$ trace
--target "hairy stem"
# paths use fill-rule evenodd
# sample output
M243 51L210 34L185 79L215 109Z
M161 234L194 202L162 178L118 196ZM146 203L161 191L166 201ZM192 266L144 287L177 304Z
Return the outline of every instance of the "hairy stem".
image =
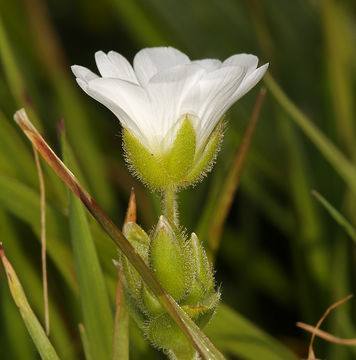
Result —
M164 189L163 194L163 208L165 217L167 218L170 223L176 225L174 226L178 227L178 216L177 209L176 194L176 190L174 186L168 186Z

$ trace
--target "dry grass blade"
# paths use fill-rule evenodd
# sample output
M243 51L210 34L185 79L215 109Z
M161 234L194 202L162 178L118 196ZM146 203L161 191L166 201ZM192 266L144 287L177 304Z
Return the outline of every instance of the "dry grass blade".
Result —
M315 328L317 327L303 323L299 322L298 321L297 326L307 331L312 333L321 338L330 342L342 345L349 346L356 346L356 339L346 339L340 338L328 333L328 332L318 329Z
M146 283L157 297L161 304L187 337L192 343L203 359L224 359L223 355L219 352L193 321L189 317L167 294L159 283L143 260L136 252L133 247L118 228L89 194L81 185L76 178L49 146L34 127L28 118L24 108L15 113L14 119L18 124L32 143L43 157L57 174L81 201L87 209L128 259L138 272Z
M316 335L328 341L344 345L356 345L356 339L342 339L334 336L326 332L319 329L322 323L331 311L353 297L353 295L349 295L341 300L336 302L327 308L323 315L320 319L315 327L304 323L298 322L297 326L312 333L312 336L310 342L308 356L308 360L316 360L314 353L313 348L313 343Z
M243 170L246 157L251 140L266 93L266 89L262 88L260 92L242 140L230 170L222 188L223 190L217 202L216 207L217 211L214 212L215 216L213 217L209 232L208 233L208 240L210 255L213 258L219 246L223 226L234 198L234 196L238 187Z
M126 216L124 222L125 224L129 222L136 222L137 218L137 214L136 197L135 192L133 187L132 186L131 190L128 207L126 214Z
M33 147L34 154L38 175L40 187L41 211L41 253L42 267L43 289L44 306L45 320L45 327L47 336L49 335L50 331L49 304L48 306L48 291L47 268L46 245L46 208L45 185L42 170L37 150Z

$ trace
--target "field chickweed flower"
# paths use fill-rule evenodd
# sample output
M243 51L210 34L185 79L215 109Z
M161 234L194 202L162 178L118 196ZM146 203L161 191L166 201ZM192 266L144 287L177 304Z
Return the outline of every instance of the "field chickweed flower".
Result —
M80 87L89 95L110 109L119 119L124 129L124 146L128 161L142 180L155 188L162 189L169 185L186 186L199 179L213 161L218 149L222 132L219 123L226 111L240 98L257 84L267 70L268 63L258 68L258 59L255 55L241 54L234 55L222 62L216 59L190 60L188 56L171 47L145 48L136 54L132 66L123 56L113 51L106 54L100 50L94 55L101 77L84 67L76 65L72 66L72 70Z
M222 136L222 119L227 110L262 78L267 69L268 63L258 68L257 56L244 54L233 55L223 62L215 59L207 59L191 61L188 56L171 47L143 49L136 54L132 67L122 55L112 51L107 54L100 51L94 55L101 77L81 66L71 66L77 82L86 93L109 108L119 119L123 127L123 141L126 157L132 169L146 184L162 192L164 213L151 233L146 233L137 223L129 222L124 225L123 233L166 291L201 329L210 321L219 303L220 293L215 286L213 269L197 236L193 232L189 238L179 225L176 206L175 192L179 188L187 186L197 181L210 169L218 151ZM171 359L194 360L198 358L196 351L147 286L127 258L123 256L119 265L123 272L125 295L131 314L147 339L156 347L164 350Z

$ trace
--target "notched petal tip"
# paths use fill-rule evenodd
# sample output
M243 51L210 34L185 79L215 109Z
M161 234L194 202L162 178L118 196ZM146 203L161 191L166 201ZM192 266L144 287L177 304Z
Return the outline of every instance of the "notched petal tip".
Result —
M71 68L72 71L75 76L80 79L86 82L88 82L97 78L98 78L98 75L97 75L90 70L82 66L78 65L72 65Z

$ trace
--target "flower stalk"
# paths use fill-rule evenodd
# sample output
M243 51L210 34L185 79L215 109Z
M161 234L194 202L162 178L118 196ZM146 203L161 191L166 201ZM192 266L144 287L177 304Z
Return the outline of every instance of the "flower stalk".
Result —
M176 195L176 187L174 186L167 186L163 192L163 206L164 214L167 219L170 223L172 225L176 225L174 226L178 228L179 224L178 213Z

